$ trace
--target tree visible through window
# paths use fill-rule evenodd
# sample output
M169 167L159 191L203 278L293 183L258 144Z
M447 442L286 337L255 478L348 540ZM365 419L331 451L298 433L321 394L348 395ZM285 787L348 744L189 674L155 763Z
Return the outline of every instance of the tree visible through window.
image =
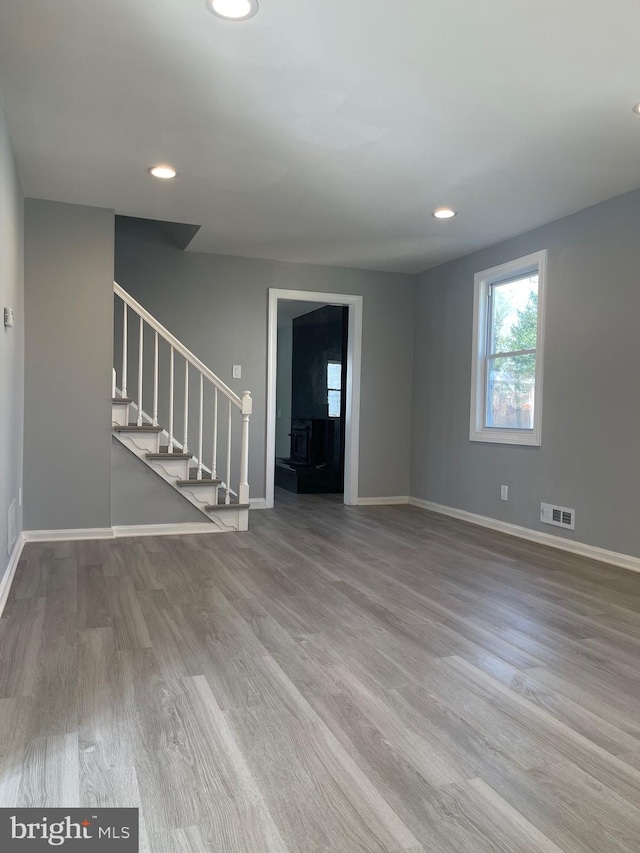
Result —
M327 391L328 413L328 417L340 417L341 413L341 389L342 367L341 362L329 361L327 365Z
M532 429L534 420L538 305L538 275L534 274L511 282L491 285L489 294L491 331L489 338L490 346L488 352L486 425L492 427Z

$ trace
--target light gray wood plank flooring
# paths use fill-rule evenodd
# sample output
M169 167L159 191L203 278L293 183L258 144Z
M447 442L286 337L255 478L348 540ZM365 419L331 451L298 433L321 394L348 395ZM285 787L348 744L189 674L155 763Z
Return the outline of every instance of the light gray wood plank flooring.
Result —
M0 806L137 806L141 809L142 849L151 853L422 853L639 853L640 833L640 575L529 544L409 507L348 508L330 496L293 496L281 492L275 511L252 514L250 533L27 545L0 626Z

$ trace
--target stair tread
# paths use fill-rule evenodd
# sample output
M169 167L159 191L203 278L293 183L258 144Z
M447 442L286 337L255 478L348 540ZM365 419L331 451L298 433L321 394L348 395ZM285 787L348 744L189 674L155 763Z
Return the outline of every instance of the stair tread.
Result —
M112 403L115 404L129 404L133 401L130 398L126 397L113 397L112 399Z
M191 453L184 453L175 451L170 454L165 450L158 453L147 453L146 456L149 459L163 459L161 460L170 459L191 459L194 455Z
M182 486L215 485L219 485L222 481L218 479L211 479L211 477L208 477L203 474L202 479L196 479L195 477L187 479L178 480L176 485Z
M205 511L210 512L216 511L222 509L249 509L251 505L247 504L231 503L227 504L223 503L205 506Z
M150 432L162 432L162 426L155 426L148 424L143 424L141 427L136 424L129 424L124 426L120 425L114 427L115 431L121 432L125 431L127 432L131 431Z

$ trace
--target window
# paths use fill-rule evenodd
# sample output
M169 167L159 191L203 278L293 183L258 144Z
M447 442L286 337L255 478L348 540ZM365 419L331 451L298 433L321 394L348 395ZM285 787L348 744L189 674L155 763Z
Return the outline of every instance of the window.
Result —
M527 445L541 445L541 420L546 251L542 251L475 275L473 353L470 440Z
M328 417L341 417L341 390L342 366L340 362L329 361L327 365L327 387Z

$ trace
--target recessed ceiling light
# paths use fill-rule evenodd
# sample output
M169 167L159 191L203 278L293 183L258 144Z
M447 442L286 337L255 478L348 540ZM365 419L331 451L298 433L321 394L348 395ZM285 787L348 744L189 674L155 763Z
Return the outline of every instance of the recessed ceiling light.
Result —
M157 178L164 179L170 179L175 177L177 173L172 167L168 166L163 166L159 165L153 167L148 170L151 175Z
M638 103L636 103L632 108L632 110L635 114L640 115L640 102Z
M448 219L453 217L457 215L457 212L450 208L442 207L444 208L439 208L433 211L432 216L438 219Z
M258 4L257 0L205 0L207 8L214 14L219 17L228 20L245 20L254 16L258 10Z

